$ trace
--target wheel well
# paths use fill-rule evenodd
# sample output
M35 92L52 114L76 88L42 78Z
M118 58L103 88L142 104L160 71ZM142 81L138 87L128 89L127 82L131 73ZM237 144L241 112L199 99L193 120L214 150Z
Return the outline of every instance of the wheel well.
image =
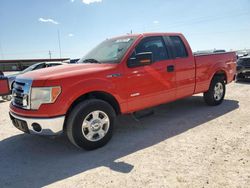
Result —
M88 99L100 99L105 101L111 105L114 109L117 115L121 113L119 104L117 100L110 94L105 92L95 91L97 92L93 92L87 93L83 95L78 98L73 103L70 107L68 111L72 110L74 107L75 106L80 102Z
M67 118L69 114L78 103L88 99L100 99L105 101L111 105L114 109L117 115L121 114L121 112L119 104L117 100L110 94L105 92L96 91L94 92L87 93L77 98L71 105L66 114L66 118L64 122L64 131L66 127Z
M71 105L66 114L66 118L67 118L69 114L78 103L88 99L100 99L105 101L111 105L114 109L117 115L121 114L121 112L120 107L118 101L110 94L105 92L95 91L97 92L93 92L87 93L77 98ZM64 122L64 129L66 124ZM66 123L66 120L65 121Z
M227 82L227 76L225 72L226 71L221 70L219 71L218 71L214 74L213 79L215 77L219 77L223 79L225 82L226 84Z

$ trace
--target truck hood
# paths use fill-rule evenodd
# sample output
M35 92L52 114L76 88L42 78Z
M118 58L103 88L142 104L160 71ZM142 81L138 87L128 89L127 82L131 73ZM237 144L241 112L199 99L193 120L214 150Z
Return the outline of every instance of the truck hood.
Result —
M100 72L113 69L118 64L99 64L89 63L86 63L82 64L70 64L57 66L33 71L17 76L18 79L32 79L33 81L37 80L38 81L55 80L64 79L68 77L73 77L81 75L85 75L93 73Z

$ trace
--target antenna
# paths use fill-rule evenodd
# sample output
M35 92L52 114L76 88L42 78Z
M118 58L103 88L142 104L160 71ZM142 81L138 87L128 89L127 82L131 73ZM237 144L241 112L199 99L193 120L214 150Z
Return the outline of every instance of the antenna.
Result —
M0 43L0 48L1 58L4 59L4 55L1 43L1 40Z

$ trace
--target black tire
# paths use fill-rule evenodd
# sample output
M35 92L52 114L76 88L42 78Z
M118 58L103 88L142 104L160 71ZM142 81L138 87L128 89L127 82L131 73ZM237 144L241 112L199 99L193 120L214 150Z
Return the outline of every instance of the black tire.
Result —
M225 80L224 81L223 77L215 76L212 80L209 87L209 90L203 94L204 100L206 103L207 104L211 106L215 106L221 104L223 102L225 95L226 91ZM217 87L219 86L217 85L222 86L223 90L222 94L220 98L219 97L215 97L215 87Z
M6 101L11 101L12 98L11 95L5 95L1 97L3 98L2 99Z
M96 99L89 99L87 100L82 102L75 106L74 108L70 113L67 119L66 130L68 139L76 146L87 150L91 150L96 149L103 146L111 139L113 131L115 116L115 112L111 105L106 102L102 100ZM87 139L84 131L83 130L83 123L90 114L96 111L104 112L108 117L109 119L109 126L107 131L104 137L99 140L95 141L91 141ZM92 132L94 131L91 128ZM96 135L98 134L97 132Z

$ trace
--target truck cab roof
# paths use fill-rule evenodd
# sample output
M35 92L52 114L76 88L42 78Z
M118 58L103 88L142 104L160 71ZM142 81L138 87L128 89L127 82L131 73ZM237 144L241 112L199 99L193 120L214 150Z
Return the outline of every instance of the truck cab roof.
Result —
M132 34L122 35L114 37L111 38L114 39L119 38L134 37L138 37L142 36L140 37L156 36L173 36L171 35L175 36L179 36L183 34L181 33L174 33L170 32L172 33L164 32L151 32L149 33L140 33Z

